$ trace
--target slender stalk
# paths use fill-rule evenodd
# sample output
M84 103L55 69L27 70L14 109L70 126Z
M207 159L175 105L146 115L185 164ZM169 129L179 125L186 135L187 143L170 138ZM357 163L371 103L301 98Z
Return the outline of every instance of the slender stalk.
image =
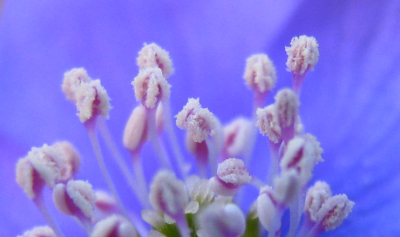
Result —
M153 144L155 151L156 149L157 154L160 159L161 162L164 167L170 170L173 170L172 165L168 156L166 152L162 147L159 138L157 134L156 127L155 113L155 109L147 109L146 107L147 113L147 117L148 131L150 139Z
M174 131L171 116L170 102L167 100L162 103L163 108L163 112L165 124L165 127L168 134L171 147L178 164L179 169L181 173L183 179L187 179L186 178L191 166L190 165L185 163L184 158L182 154L181 149L178 142L177 137Z
M280 225L281 227L281 221L284 209L285 208L281 206L276 213L273 220L272 228L269 232L268 230L268 237L279 237L281 234Z
M51 214L48 210L46 203L44 201L42 192L39 192L33 200L34 203L37 207L41 214L44 218L50 227L58 237L64 237L64 235L63 234L54 220Z
M300 96L301 91L305 76L306 72L302 75L293 74L292 86L294 91L297 95L299 98Z
M211 172L212 176L215 176L217 171L217 150L216 146L215 141L212 136L208 136L205 140L207 146L208 152L208 160L210 164Z
M123 205L117 193L115 186L112 181L104 163L104 160L101 151L100 146L96 132L96 118L88 120L84 124L86 129L90 140L100 169L109 189L117 202L118 205L122 213L124 213L126 217L127 215L126 210Z
M269 170L267 178L267 184L271 186L273 183L274 176L275 177L279 175L279 149L281 145L281 142L275 143L269 140L270 156L270 161L271 161Z
M254 176L253 176L251 181L250 184L258 189L259 189L264 186L264 184L261 180Z
M293 202L290 207L290 224L289 231L287 235L287 237L291 237L295 236L297 230L299 226L301 215L299 215L299 206L300 202L299 197L301 194L299 193L298 192L294 198Z
M90 219L89 218L79 217L77 217L77 216L73 218L78 224L86 233L89 236L91 236L92 231L93 227L93 225Z
M253 101L252 118L252 122L253 126L251 128L250 134L248 138L248 143L247 148L244 153L244 160L245 166L248 166L250 162L251 158L254 148L257 136L257 129L255 125L257 120L257 117L256 110L262 106L267 95L267 93L257 93L255 92Z
M138 191L138 196L142 203L142 206L148 209L150 208L150 205L148 201L148 193L147 184L145 179L145 175L144 175L142 162L138 152L132 152L131 154L133 163L133 167L136 178L137 183L136 188Z
M132 175L123 159L123 158L117 147L105 122L104 119L100 119L98 125L100 126L98 126L100 133L105 141L106 145L112 154L116 161L122 173L130 187L134 193L140 201L142 206L147 208L148 204L147 200L147 196L144 200L141 193L140 194L141 190L137 187L137 181Z
M190 237L190 230L185 216L182 212L182 216L181 217L176 219L176 223L180 233L182 237Z
M300 237L315 237L321 234L322 233L320 223L318 222L319 223L315 223L315 225L311 228L309 232L302 236Z

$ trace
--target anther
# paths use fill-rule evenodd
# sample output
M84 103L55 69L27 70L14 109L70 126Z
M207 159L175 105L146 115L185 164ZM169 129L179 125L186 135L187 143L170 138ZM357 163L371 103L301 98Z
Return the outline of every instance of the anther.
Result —
M290 45L290 47L285 47L286 53L287 51L288 59L286 64L287 66L287 70L293 72L291 73L299 75L303 75L309 70L313 70L317 62L318 62L319 56L318 44L315 38L303 35L301 36L292 38Z
M234 158L229 158L218 165L217 175L209 180L210 184L212 190L217 194L224 196L233 196L238 191L240 187L251 182L252 178L247 170L244 166L244 162L242 160Z
M245 218L243 213L237 205L230 203L225 205L225 204L219 202L215 202L207 207L200 213L197 221L201 231L203 237L233 237L240 236L244 233L245 229Z
M156 44L154 43L150 43L152 44L144 44L144 46L139 53L139 55L137 59L137 64L139 68L139 69L143 69L147 67L157 67L161 69L164 76L166 79L173 71L172 62L167 51L164 50Z
M263 54L256 54L258 55L253 55L247 59L245 72L243 77L244 77L247 86L251 89L260 94L264 94L271 90L275 85L277 76L276 75L276 70L272 62L267 55Z
M162 73L161 69L154 67L147 67L141 70L140 70L138 75L134 79L132 83L134 89L136 100L140 101L145 107L150 109L154 109L159 102L162 101L168 100L170 95L170 85L165 78Z
M41 226L39 227L35 227L32 229L23 233L23 235L19 235L16 237L57 237L53 230L50 227L46 226Z
M278 116L276 109L276 106L273 104L266 107L261 109L261 108L257 109L257 121L256 125L259 129L261 134L264 135L268 136L269 140L274 143L279 143L282 139L281 126L280 128Z

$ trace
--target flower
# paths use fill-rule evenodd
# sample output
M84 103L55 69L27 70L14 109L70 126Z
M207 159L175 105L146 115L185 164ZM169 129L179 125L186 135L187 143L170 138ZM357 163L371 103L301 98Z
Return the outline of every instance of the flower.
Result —
M101 78L114 106L110 113L110 126L115 138L120 138L126 121L135 103L130 82L136 73L135 58L143 43L156 42L168 50L174 61L175 73L170 76L172 109L176 113L189 97L200 97L203 104L216 113L222 122L226 123L236 115L250 115L251 91L245 89L242 78L245 59L255 53L267 53L277 67L277 88L289 86L291 74L285 71L286 56L283 50L293 36L305 34L314 36L320 44L320 58L314 72L308 72L301 96L302 105L300 111L305 129L318 137L325 151L324 161L314 170L314 177L329 182L334 193L345 193L357 203L353 212L338 230L324 236L354 236L377 235L398 236L399 203L395 197L400 191L397 154L400 106L398 57L400 56L398 22L399 1L381 1L363 3L347 0L318 3L314 1L252 2L244 1L226 1L201 4L195 1L172 3L168 1L136 1L127 6L116 2L81 1L72 3L4 1L0 31L1 58L0 63L0 101L3 113L0 118L0 144L3 164L0 172L7 181L0 192L3 202L10 205L0 211L3 217L0 236L14 236L45 222L14 181L14 169L17 158L23 157L31 147L66 139L73 142L83 158L79 178L91 181L94 187L105 187L105 181L96 178L99 174L93 160L89 142L75 114L75 109L61 94L60 84L63 73L71 68L84 66L93 78ZM62 229L73 232L79 230L69 218L57 215ZM267 159L257 159L257 165L251 163L250 172L260 174L262 166L267 166ZM262 157L268 152L260 144L253 157ZM152 172L148 165L152 160L147 160L146 172ZM116 174L117 168L110 166L111 173ZM121 180L118 188L125 184L117 174L116 178ZM127 202L130 193L122 196ZM152 158L151 150L145 155Z

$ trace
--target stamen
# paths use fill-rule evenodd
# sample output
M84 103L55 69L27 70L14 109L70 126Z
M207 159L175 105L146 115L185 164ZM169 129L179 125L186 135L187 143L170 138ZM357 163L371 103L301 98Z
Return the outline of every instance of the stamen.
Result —
M167 51L164 50L156 44L154 43L150 43L152 44L144 44L144 46L139 53L139 55L137 59L137 64L140 70L149 67L157 67L161 69L164 76L166 79L173 71L172 62Z
M319 52L318 48L319 46L315 38L303 35L301 36L292 38L290 45L290 47L285 47L286 53L287 51L288 59L286 64L287 66L287 70L292 72L294 74L303 75L309 70L313 70L319 58Z
M192 175L194 176L187 177L189 178L186 181L186 185L190 199L196 201L201 205L211 203L214 197L214 193L211 189L209 181L206 179L201 179L197 176Z
M145 107L142 105L138 105L132 112L126 125L124 130L123 139L123 143L126 149L132 153L140 152L143 145L147 140L147 116Z
M218 154L216 140L213 138L218 131L219 131L220 125L219 121L216 118L208 109L202 108L198 99L189 98L187 103L179 113L175 116L176 120L176 124L179 128L184 129L188 131L190 137L196 142L200 143L204 141L206 142L208 151L208 160L211 165L211 171L215 172L217 164L216 159Z
M62 89L68 99L74 103L76 103L76 98L75 98L77 90L79 89L81 85L85 83L89 83L92 80L88 75L85 69L83 68L75 68L66 72L64 75L63 83L62 85Z
M312 176L312 172L315 166L320 159L321 149L314 144L308 135L307 138L302 137L302 136L298 136L290 140L284 152L283 156L281 160L280 165L283 170L296 169L299 173L301 178L302 186L306 184Z
M33 147L29 152L26 157L19 160L16 167L16 181L24 191L30 199L34 199L38 192L41 192L43 185L53 188L55 184L61 181L62 175L62 171L65 166L65 162L60 152L55 148L46 144L39 148Z
M151 185L149 198L152 205L157 211L163 212L173 218L176 222L183 237L189 237L190 233L186 219L184 215L184 209L188 202L188 198L186 192L185 186L183 182L176 179L175 174L164 170L157 173Z
M61 171L65 164L61 154L60 154L56 148L44 144L43 147L39 148L33 147L26 157L19 160L16 169L16 180L19 185L27 195L32 200L47 222L57 235L58 236L62 237L63 235L47 208L47 207L44 201L42 192L45 185L52 189L61 179Z
M275 178L274 182L274 186L275 190L274 195L275 199L280 203L287 205L291 203L296 197L298 193L300 190L300 178L298 174L294 169L283 172L282 172L281 176Z
M212 136L206 137L205 141L199 142L194 141L192 137L189 132L186 133L186 137L185 141L187 150L194 156L199 166L199 171L202 177L206 177L207 170L206 169L208 162L214 162L213 158L211 161L210 161L210 157L216 157L222 152L223 136L222 127L218 119L216 117L215 120L217 125L214 130L215 131ZM213 163L211 167L215 167Z
M182 154L181 149L179 145L177 137L174 131L171 113L170 103L169 100L167 100L162 102L162 114L164 115L163 120L163 125L165 125L165 128L168 134L169 140L172 147L172 150L176 159L181 176L181 178L185 179L187 175L191 168L191 164L186 163ZM158 117L156 112L156 122ZM161 127L157 124L157 128Z
M276 75L276 70L272 62L267 55L263 54L256 54L258 55L253 55L247 59L245 72L243 77L244 77L247 86L251 89L255 91L255 93L264 94L271 90L275 85L277 76Z
M253 90L254 94L252 113L252 123L255 124L257 119L256 110L262 106L269 91L275 86L276 82L276 71L274 66L272 62L266 54L262 54L250 56L247 60L244 76L247 86ZM244 160L246 165L249 165L252 155L257 135L257 129L252 125L249 135L247 139L247 147L244 154Z
M52 145L52 146L60 152L65 162L65 164L62 170L61 171L62 175L61 180L65 182L69 180L69 179L73 179L78 172L80 167L81 159L77 151L72 144L66 141L61 141L63 142L57 142Z
M149 235L147 236L152 237L168 237L158 231L154 230L150 230Z
M96 120L90 120L84 123L84 124L94 151L97 162L105 180L109 189L113 195L113 196L117 202L120 209L124 216L128 216L124 207L119 197L114 184L112 181L110 176L105 165L103 157L98 139L95 127L96 125Z
M119 212L118 207L118 205L116 201L111 195L106 192L101 190L97 190L96 192L95 190L95 196L96 196L94 204L96 207L96 209L103 213L107 215L112 214L118 213Z
M309 188L306 195L305 204L304 210L307 212L311 220L315 222L317 221L317 214L326 200L332 196L332 191L331 193L330 187L327 183L319 181L317 181L313 186Z
M91 185L87 182L79 180L71 180L65 185L60 183L56 185L53 191L53 200L56 207L60 212L66 215L71 215L76 217L80 222L84 230L90 235L92 228L91 218L93 217L94 208L94 204L96 197Z
M257 213L260 221L262 225L268 232L268 237L275 237L277 233L279 233L281 226L281 218L283 214L283 208L274 198L273 190L270 186L266 186L260 189L260 194L257 199Z
M92 233L91 237L138 237L138 235L134 227L128 220L123 217L119 215L113 215L109 217L98 222L95 226Z
M269 140L275 143L280 143L282 139L282 137L281 128L279 124L278 115L274 104L273 104L261 109L257 109L257 121L256 125L259 129L260 133L263 135L268 136Z
M147 199L148 193L146 181L144 175L142 164L140 156L140 152L144 143L148 140L147 121L147 113L146 108L142 105L138 105L133 111L126 125L123 136L123 143L126 149L130 151L133 163L134 172L136 176L136 182L131 184L132 188L141 201L142 205L148 209L148 203ZM136 185L135 183L139 183Z
M23 235L19 235L16 237L57 237L53 230L50 227L46 226L41 226L39 227L35 227L32 229L23 233Z
M239 117L228 124L224 127L224 147L220 162L230 157L239 157L244 155L247 148L248 142L248 138L250 135L253 124L250 120L243 117Z
M141 203L143 207L148 207L147 195L147 191L146 184L142 184L142 181L135 179L128 168L119 150L116 145L104 120L98 120L99 124L99 129L102 136L103 137L108 148L111 152L115 159L126 180L134 193L138 198ZM141 162L139 158L133 158L139 156L139 150L134 152L131 151L133 161ZM143 176L140 172L135 169L142 169L141 164L135 165L134 163L134 171L137 176ZM133 150L131 144L125 145L126 142L124 138L123 141L124 145ZM141 189L141 184L145 186L145 189ZM124 136L127 132L129 129L125 129ZM127 143L130 143L129 139Z
M319 46L315 38L303 35L301 36L292 38L290 47L285 47L288 57L287 63L286 63L288 71L292 72L293 76L293 88L297 95L299 95L301 90L305 75L309 70L313 70L319 58L319 52L318 48Z
M339 195L336 195L327 199L321 207L321 208L317 214L317 220L322 220L322 223L326 231L330 231L335 229L342 224L344 220L352 210L354 203L348 199L347 195L343 194Z
M170 85L165 78L162 73L161 69L154 67L147 67L141 70L140 70L138 75L134 79L132 83L134 89L136 100L140 101L146 108L150 109L154 109L158 103L158 102L168 100L170 95Z
M160 229L165 225L164 219L162 215L158 212L153 210L143 210L141 213L141 215L144 221L151 225L153 228Z
M245 229L245 218L243 213L237 205L230 203L225 205L224 203L217 202L210 205L206 208L200 213L197 221L200 228L201 236L214 237L233 237L240 236L244 233Z
M89 120L99 115L107 119L110 118L108 114L111 107L109 101L110 99L105 89L101 85L100 80L94 80L87 83L83 83L77 90L75 95L76 101L76 105L79 112L77 115L82 123L84 123Z
M223 196L233 196L238 191L240 187L251 182L252 178L249 174L248 170L246 169L242 160L234 158L229 158L218 165L217 176L210 179L210 185L212 190L216 193Z
M213 136L217 127L217 123L216 119L212 113L207 109L202 108L199 102L199 99L190 98L187 103L179 113L175 116L177 120L176 119L176 124L179 128L187 130L194 141L199 143L205 140L207 136Z

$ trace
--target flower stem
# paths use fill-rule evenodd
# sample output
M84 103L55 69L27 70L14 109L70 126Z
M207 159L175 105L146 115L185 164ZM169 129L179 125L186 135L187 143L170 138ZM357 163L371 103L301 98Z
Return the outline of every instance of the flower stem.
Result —
M293 74L292 86L294 91L297 95L299 98L300 96L301 91L305 76L305 72L303 75Z
M106 145L111 152L117 163L122 173L130 187L140 201L143 207L147 207L148 205L147 201L147 197L143 199L141 192L141 190L137 188L136 181L127 167L127 166L123 159L121 154L117 148L117 147L104 120L100 118L98 125L98 126L100 133L105 141Z
M64 235L63 234L54 220L47 207L44 201L42 192L39 192L33 200L34 203L37 207L41 214L44 218L52 230L55 232L56 236L60 237L64 237Z
M115 199L122 213L127 217L128 217L126 210L123 205L117 193L115 186L112 181L104 163L104 160L101 151L100 146L96 132L96 118L88 120L84 124L86 129L90 140L100 169L107 184L107 185Z
M298 229L301 217L300 203L301 201L301 194L300 192L295 195L293 202L290 207L290 224L289 231L287 235L287 237L291 237L295 236L297 229Z
M185 180L191 166L190 165L185 163L184 158L182 154L181 149L178 142L177 137L174 131L171 116L171 112L169 100L162 102L163 107L164 117L165 124L167 133L168 133L170 144L172 146L172 150L177 161L180 172L181 177Z
M271 163L270 162L270 167L267 178L267 184L271 186L273 183L274 176L275 177L279 175L279 149L281 145L281 142L275 143L269 140L270 155L270 159Z
M138 152L132 152L131 154L133 163L133 167L136 178L137 183L136 187L138 196L141 201L144 208L150 209L150 206L148 202L148 193L147 186L144 173L143 170L143 166Z
M147 109L146 107L147 113L147 117L148 131L148 135L153 145L162 164L166 169L173 170L172 165L168 156L166 152L162 147L159 138L157 134L156 127L155 113L155 109Z
M212 176L215 176L217 171L217 150L216 146L215 141L212 136L208 136L205 140L207 146L208 152L208 160L210 164L211 172Z

